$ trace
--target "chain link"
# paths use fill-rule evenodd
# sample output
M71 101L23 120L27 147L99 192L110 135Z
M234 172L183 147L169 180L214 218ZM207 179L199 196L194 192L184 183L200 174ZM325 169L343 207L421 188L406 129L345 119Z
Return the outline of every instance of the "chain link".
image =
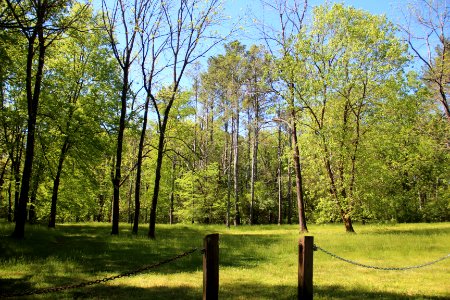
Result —
M386 270L390 271L391 270L398 271L414 269L420 268L434 264L444 260L450 257L450 253L445 256L435 260L422 264L413 266L403 267L385 267L373 266L353 261L342 257L328 251L316 245L314 245L314 251L319 250L335 258L348 263L358 266L371 269L382 270Z
M84 287L107 282L124 277L130 277L148 270L156 268L160 266L177 260L187 256L197 251L199 248L194 248L174 257L161 261L157 263L139 268L132 271L127 272L112 276L101 279L94 280L87 282L72 285L60 286L56 287L39 289L26 291L18 293L4 294L0 294L0 298L18 297L23 296L33 295L44 294L66 290L73 289L83 288Z

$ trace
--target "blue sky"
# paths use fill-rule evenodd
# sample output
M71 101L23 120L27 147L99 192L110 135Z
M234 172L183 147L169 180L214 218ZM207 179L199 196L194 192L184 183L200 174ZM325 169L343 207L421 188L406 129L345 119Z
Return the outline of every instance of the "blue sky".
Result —
M276 12L267 8L262 10L262 5L260 0L224 0L225 4L224 11L225 15L230 16L230 22L236 22L238 19L242 30L228 40L238 40L242 43L248 46L252 44L265 44L257 30L252 28L253 24L252 19L264 20L266 24L272 22L278 25L278 17ZM358 9L361 9L375 15L385 15L393 24L405 24L409 12L408 7L414 0L320 0L308 0L308 5L307 18L312 15L313 7L327 3L341 3L347 6L352 6ZM218 46L206 54L206 58L224 52L223 46ZM224 33L230 28L225 25L222 29ZM425 47L419 46L421 51L427 51ZM418 61L413 68L420 68ZM205 60L202 59L203 69L206 65ZM274 0L263 0L269 2ZM441 1L450 1L450 0L438 0ZM399 31L399 38L402 34Z
M377 15L386 15L387 18L394 23L404 22L404 18L401 13L407 13L407 7L410 0L335 0L337 1L330 0L326 1L322 0L308 0L308 15L310 15L314 6L326 4L326 2L331 3L341 3L347 6L352 6L356 8L364 10ZM266 22L270 22L271 18L276 18L276 12L267 9L263 9L260 0L226 0L225 9L225 13L232 18L233 21L241 17L242 21L241 25L248 31L249 41L244 44L253 43L249 40L255 39L254 43L258 43L256 34L254 34L249 27L252 18L255 17ZM243 37L241 32L239 38Z

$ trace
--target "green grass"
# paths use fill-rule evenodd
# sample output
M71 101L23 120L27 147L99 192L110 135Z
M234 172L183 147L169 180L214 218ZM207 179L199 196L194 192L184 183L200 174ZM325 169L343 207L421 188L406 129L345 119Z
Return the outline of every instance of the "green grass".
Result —
M110 236L110 225L94 223L59 225L55 231L39 226L26 226L26 240L20 241L8 238L13 229L12 224L0 223L0 293L10 293L33 289L80 283L122 273L172 257L194 247L201 247L203 235L214 232L220 233L220 299L296 299L297 285L297 254L299 234L296 226L245 226L228 230L224 226L176 225L157 225L157 240L150 240L146 238L147 226L143 225L138 236L132 236L129 224L121 224L120 236ZM450 223L434 224L412 224L356 226L357 234L346 234L342 225L309 225L310 235L314 235L315 243L321 247L346 258L367 264L385 267L400 267L421 264L450 254ZM318 250L314 255L314 299L450 299L450 259L419 269L404 271L386 271L367 269L342 262ZM141 274L79 289L27 297L33 299L76 298L87 299L201 299L202 289L202 256L197 252L189 256Z

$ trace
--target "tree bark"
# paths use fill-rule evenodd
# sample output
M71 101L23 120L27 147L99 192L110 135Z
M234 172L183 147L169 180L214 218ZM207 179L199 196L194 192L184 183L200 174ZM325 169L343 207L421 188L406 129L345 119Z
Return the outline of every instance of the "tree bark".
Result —
M253 104L254 110L255 115L253 123L253 129L254 133L253 140L252 159L251 178L251 202L250 219L250 223L253 224L254 222L254 215L255 193L255 182L257 181L258 169L258 158L259 136L259 101L258 96L254 96L253 100Z
M331 163L326 157L325 160L326 169L330 180L331 187L330 191L335 200L335 202L338 208L343 222L346 229L346 232L354 233L355 232L352 225L352 221L351 218L348 213L343 208L339 200L339 195L335 180L333 171L331 168ZM325 147L325 153L328 153L328 151Z
M61 176L63 167L63 164L67 153L70 147L70 144L68 138L66 138L61 149L58 163L57 170L53 184L52 197L51 205L50 218L48 225L49 228L55 228L56 220L56 211L60 181Z
M236 226L240 225L241 221L240 222L239 199L239 168L238 164L239 160L239 149L238 145L239 139L239 108L237 102L236 104L236 108L235 127L234 131L235 137L233 142L234 144L234 160L233 164L234 178L234 225Z
M300 232L308 232L306 222L304 202L303 189L301 169L300 162L300 158L298 145L296 123L294 121L290 124L292 124L292 142L294 150L293 156L294 164L294 168L296 176L296 186L297 198L298 210L299 222ZM293 120L295 119L293 116Z
M278 225L282 225L282 174L281 145L281 124L278 124L278 135L277 156L277 162L278 160L277 169L277 175L278 195ZM278 117L280 117L280 112L278 109Z
M169 198L170 203L169 214L169 224L174 224L174 214L173 216L174 208L174 199L175 185L175 181L176 175L175 177L176 165L176 160L175 158L172 162L172 167L171 186L171 190Z
M226 142L225 151L226 157L226 161L227 167L226 165L227 175L227 205L226 220L226 224L227 228L230 228L231 218L231 183L232 181L231 174L232 158L233 154L232 143L229 142L228 125L228 120L225 124ZM233 140L233 131L231 134Z
M292 224L292 203L293 205L292 198L292 176L291 163L289 160L287 165L288 181L287 191L288 211L288 224ZM292 139L289 139L289 148L292 152ZM290 129L288 128L287 129L290 133Z
M127 98L129 87L128 78L129 74L128 73L129 69L124 69L124 75L121 96L121 106L119 126L117 141L116 157L115 166L115 173L113 181L113 198L112 221L112 228L111 235L119 235L119 212L120 194L121 172L122 159L123 149L123 142L125 127L125 123L127 108ZM129 61L125 64L129 67Z
M164 120L160 128L159 141L158 143L157 158L155 173L154 189L152 199L150 214L150 220L148 236L149 238L154 239L156 238L155 234L156 216L156 211L159 193L160 187L161 171L162 167L163 155L165 140L165 132L167 119L167 115L165 115Z
M17 211L15 228L12 237L20 239L24 238L26 217L27 217L27 206L31 180L34 157L35 137L36 123L44 66L46 49L43 29L45 18L45 14L48 13L42 4L37 9L37 18L36 25L31 36L28 39L27 61L26 70L26 90L28 109L27 134L26 149L19 200L16 209ZM34 56L37 50L38 56L38 61L35 76L33 76L33 69ZM35 49L35 42L38 38L38 49ZM34 80L34 88L33 85L33 78Z

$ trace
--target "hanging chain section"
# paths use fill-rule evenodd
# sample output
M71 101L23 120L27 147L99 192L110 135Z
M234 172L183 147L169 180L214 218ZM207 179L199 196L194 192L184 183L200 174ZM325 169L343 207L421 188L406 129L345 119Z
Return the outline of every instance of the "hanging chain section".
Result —
M168 259L159 262L154 264L141 267L135 270L104 278L81 283L72 285L60 286L56 287L39 289L26 291L18 293L4 294L0 294L0 298L18 297L23 296L33 295L44 294L66 290L73 289L83 288L84 287L107 282L124 277L130 277L146 271L172 262L187 256L197 251L199 248L194 248L192 249Z
M342 257L328 251L316 245L314 245L314 251L319 250L329 255L330 256L345 262L358 266L371 269L381 270L392 271L390 270L398 271L414 269L420 268L434 264L444 260L448 258L450 258L450 254L447 254L447 255L433 261L428 262L423 264L413 266L401 267L385 267L373 266L353 261Z

